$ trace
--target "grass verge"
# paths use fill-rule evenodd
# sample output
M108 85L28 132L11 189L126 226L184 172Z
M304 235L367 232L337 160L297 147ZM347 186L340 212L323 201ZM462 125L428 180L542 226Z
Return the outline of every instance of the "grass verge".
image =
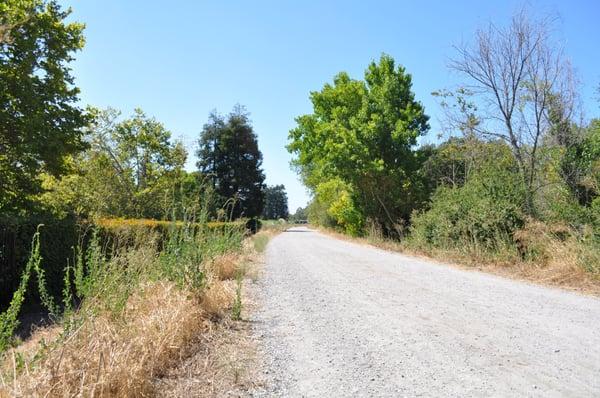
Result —
M269 226L245 241L242 256L235 257L236 266L226 265L228 271L215 273L228 276L216 282L207 291L204 303L213 315L209 329L196 335L190 346L176 366L169 368L167 372L154 380L155 391L158 396L171 397L194 396L247 396L249 391L260 390L264 383L259 374L260 365L257 355L256 340L252 333L252 314L257 307L254 284L259 277L263 256L259 249L264 249L270 238L280 232L282 228ZM262 242L257 249L255 241ZM215 264L222 264L222 257Z
M136 240L136 245L113 251L110 258L104 254L100 244L94 240L84 252L79 252L77 263L65 269L65 280L69 282L52 325L36 330L26 342L10 340L0 358L0 396L54 397L65 396L147 396L161 394L163 381L187 359L207 350L219 357L217 342L233 332L244 318L242 284L252 272L251 261L255 253L252 242L244 241L244 231L236 227L231 229L211 230L177 228L160 251L151 234ZM208 361L196 378L203 380L204 390L208 391L226 388L227 381L215 380L217 362Z

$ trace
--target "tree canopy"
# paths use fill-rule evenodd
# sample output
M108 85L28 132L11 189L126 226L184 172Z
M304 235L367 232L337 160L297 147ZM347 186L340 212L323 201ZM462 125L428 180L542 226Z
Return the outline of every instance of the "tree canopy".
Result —
M419 158L413 150L418 138L428 130L428 120L423 107L415 98L412 88L412 79L403 66L396 66L394 59L387 55L382 55L379 61L370 63L364 75L364 80L353 80L343 71L334 78L333 84L326 84L321 91L311 93L310 97L313 105L313 113L296 118L297 127L290 131L288 150L295 155L294 165L299 169L305 183L320 199L329 203L329 213L348 229L357 230L362 227L356 224L359 219L367 219L381 226L388 233L400 233L402 224L407 221L412 210L426 198L422 194L422 184L416 173L419 167ZM330 203L326 196L335 202Z
M273 186L267 186L265 190L265 204L262 215L264 219L287 219L289 215L287 194L284 185L277 185Z
M62 10L57 1L29 0L8 0L0 3L0 211L16 211L28 207L35 195L41 192L41 181L39 177L43 171L57 177L69 171L69 156L78 153L86 147L81 129L88 122L85 113L77 104L79 89L75 86L69 65L75 52L84 46L83 25L75 22L65 22L71 11Z
M79 166L79 172L57 180L48 175L45 180L45 186L52 189L53 194L44 196L46 203L56 210L66 211L69 207L82 215L132 217L138 217L162 219L171 217L174 210L179 205L182 185L188 176L183 169L187 154L181 143L172 141L171 133L157 120L149 117L140 109L135 110L133 116L119 120L120 112L109 108L105 110L89 110L95 119L83 130L90 149L75 159Z
M209 116L209 121L204 126L198 142L199 147L196 153L198 158L197 166L200 173L211 183L214 190L220 197L220 206L225 208L227 217L256 217L262 214L264 203L264 174L262 170L262 154L258 147L257 137L250 122L249 115L243 107L238 105L233 110L226 118L214 112Z

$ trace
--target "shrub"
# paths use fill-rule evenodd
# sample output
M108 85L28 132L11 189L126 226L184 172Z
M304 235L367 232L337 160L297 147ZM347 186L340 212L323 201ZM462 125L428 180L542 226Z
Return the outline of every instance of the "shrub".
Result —
M187 230L194 235L203 235L207 232L215 238L226 240L245 231L243 220L232 222L201 222L193 223L181 221L174 222L143 219L98 219L93 223L77 220L73 217L58 219L49 215L39 215L26 218L6 217L0 218L0 294L0 311L7 308L13 294L19 286L22 275L28 260L31 247L31 239L39 225L43 225L40 229L40 248L41 266L47 285L47 297L60 297L65 286L64 270L68 263L72 265L76 262L76 248L85 253L92 237L92 230L96 231L100 248L108 258L116 256L118 251L145 246L151 243L159 250L163 249L166 243L175 230ZM32 286L26 289L26 304L41 303L39 288L31 288L37 283L37 274L28 283ZM87 259L83 257L83 262L87 263Z
M246 229L252 233L253 234L257 233L262 227L262 223L260 220L256 219L249 219L245 224ZM224 224L226 223L221 223Z
M521 205L524 201L525 195L518 174L505 170L485 169L472 177L463 187L456 188L442 187L437 190L432 199L430 209L414 215L409 243L424 248L449 249L463 249L476 252L496 253L512 245L514 232L522 226L525 220Z

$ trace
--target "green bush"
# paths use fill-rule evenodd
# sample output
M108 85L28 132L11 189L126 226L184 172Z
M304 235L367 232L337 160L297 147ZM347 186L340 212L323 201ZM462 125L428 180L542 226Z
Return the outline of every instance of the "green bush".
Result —
M341 179L337 178L322 182L316 188L316 195L315 199L318 203L323 205L326 216L322 215L317 217L319 225L327 225L331 220L336 227L353 236L359 235L363 232L364 216L357 207L353 199L350 185L345 183ZM312 206L309 212L309 217L315 213L314 210L318 209L318 205Z
M508 170L485 169L470 178L464 186L458 188L442 187L436 191L432 199L430 209L413 215L409 244L422 248L451 249L464 249L472 251L493 253L513 244L512 234L524 224L525 217L521 207L524 202L525 193L518 175Z
M222 254L241 250L243 238L246 232L244 223L227 223L218 227L207 227L210 223L205 226L198 224L191 224L186 228L172 228L168 234L166 243L159 255L159 277L165 277L181 286L185 286L195 291L200 291L205 287L206 279L206 273L202 266L207 260L213 259Z

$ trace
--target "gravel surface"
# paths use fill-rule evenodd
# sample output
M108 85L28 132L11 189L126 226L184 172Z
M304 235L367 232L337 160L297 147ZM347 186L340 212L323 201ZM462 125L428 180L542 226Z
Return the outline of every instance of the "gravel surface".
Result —
M294 228L275 237L267 247L265 273L259 284L259 301L262 307L256 314L256 332L264 362L263 377L268 383L263 390L252 392L253 396L315 397L512 396L600 396L600 300L564 291L537 286L472 271L466 271L366 246L335 239L305 228Z

